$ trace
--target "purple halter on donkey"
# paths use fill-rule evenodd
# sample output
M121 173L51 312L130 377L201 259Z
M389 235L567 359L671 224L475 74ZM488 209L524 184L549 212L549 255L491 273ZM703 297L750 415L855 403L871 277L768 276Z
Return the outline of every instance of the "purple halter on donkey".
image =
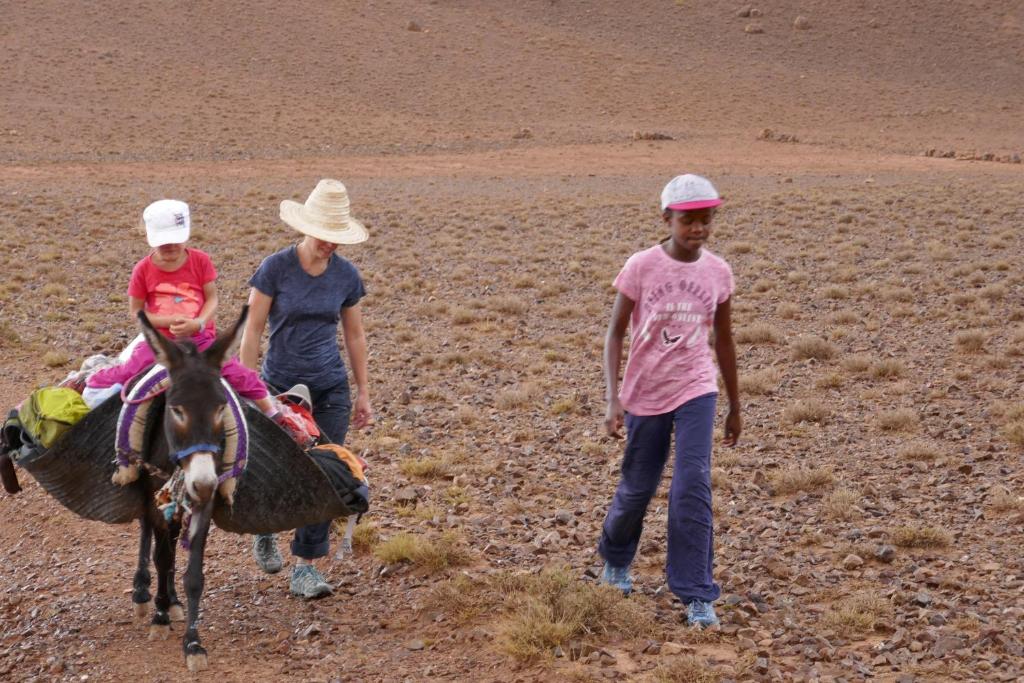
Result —
M184 615L175 591L173 578L177 537L184 531L189 541L189 561L183 580L187 601L187 617L183 648L188 670L195 671L207 668L207 653L201 645L198 630L199 606L204 584L203 569L204 550L213 513L220 472L232 468L223 462L222 444L224 440L228 399L220 374L221 366L238 340L247 315L247 306L230 331L219 336L207 350L200 352L189 342L178 344L160 335L140 311L139 318L143 332L159 363L167 369L168 377L163 413L151 416L151 427L138 455L140 463L139 482L149 493L142 516L138 567L134 577L132 598L137 616L145 617L150 601L149 551L154 542L153 560L157 573L157 586L150 635L150 639L165 639L169 636L171 619L180 620ZM181 480L191 515L182 531L180 517L164 515L153 496L164 484L163 477Z

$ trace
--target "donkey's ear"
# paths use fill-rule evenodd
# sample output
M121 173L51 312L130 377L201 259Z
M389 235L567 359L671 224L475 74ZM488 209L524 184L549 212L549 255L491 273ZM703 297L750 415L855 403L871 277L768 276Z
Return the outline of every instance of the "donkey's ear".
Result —
M244 305L239 318L229 331L218 335L213 344L204 352L204 356L210 365L219 368L233 356L241 339L248 313L249 306Z
M167 368L180 364L183 352L177 345L158 332L153 326L143 310L140 310L137 315L143 335L154 353L155 358L157 362Z

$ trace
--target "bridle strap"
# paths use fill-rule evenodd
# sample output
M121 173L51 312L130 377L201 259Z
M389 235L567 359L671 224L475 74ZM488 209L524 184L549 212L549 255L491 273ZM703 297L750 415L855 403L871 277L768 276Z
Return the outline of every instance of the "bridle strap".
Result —
M185 458L195 453L200 451L213 453L215 455L220 453L221 449L219 445L207 443L202 443L193 445L170 454L170 458L176 462L179 462Z

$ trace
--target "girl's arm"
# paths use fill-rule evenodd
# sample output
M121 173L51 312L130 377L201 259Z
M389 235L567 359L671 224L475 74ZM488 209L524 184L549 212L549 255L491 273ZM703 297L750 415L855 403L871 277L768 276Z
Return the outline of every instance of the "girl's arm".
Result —
M624 410L619 399L619 374L624 338L635 303L619 291L614 301L610 323L606 333L603 358L607 407L605 421L607 433L614 438L622 438L620 433L624 420Z
M147 311L146 316L149 321L154 327L161 328L169 328L173 321L172 316L154 314ZM144 311L145 300L133 297L129 297L129 309L133 326L137 327L138 323L137 315L139 311Z
M258 363L260 340L264 331L273 299L255 288L251 288L248 301L249 309L248 316L240 344L239 353L240 362L246 367L254 371L258 371L257 363Z
M367 362L367 344L362 321L360 305L356 305L342 309L342 323L344 342L349 354L349 363L354 377L356 388L356 395L353 407L353 426L359 429L373 423L373 415L369 396Z
M175 318L170 326L170 330L176 337L191 337L203 330L208 322L212 318L219 301L215 281L211 281L203 285L204 299L204 304L195 318L189 319L182 317Z
M200 329L205 327L213 317L219 303L219 299L216 286L215 281L210 281L203 286L205 303L194 321L196 325L196 334Z
M714 322L715 337L714 345L719 367L728 397L728 412L725 424L725 436L724 443L729 446L736 445L742 429L742 424L740 414L741 410L739 396L735 344L732 336L731 323L731 298L718 305L715 315Z

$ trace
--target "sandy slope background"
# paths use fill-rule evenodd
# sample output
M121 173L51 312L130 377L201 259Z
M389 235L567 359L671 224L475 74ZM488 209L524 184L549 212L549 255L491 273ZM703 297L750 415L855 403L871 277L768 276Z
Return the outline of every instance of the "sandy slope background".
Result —
M340 594L310 605L287 596L285 576L265 577L251 564L247 538L213 532L202 628L212 670L193 677L185 672L178 639L151 644L129 608L135 529L82 522L24 477L25 493L0 500L0 677L15 680L604 680L859 680L1017 680L1022 674L1024 475L1022 208L1024 132L1024 3L985 0L729 3L661 0L524 2L193 3L177 9L162 3L8 3L0 27L0 400L13 406L37 384L56 382L90 353L115 351L134 335L123 290L131 265L147 252L133 224L148 201L172 195L192 204L195 244L211 253L220 271L221 326L235 317L259 259L295 239L276 217L281 199L302 199L319 177L341 177L372 234L369 243L343 251L364 274L376 428L350 440L370 460L376 507L363 521L356 558L326 567ZM612 296L609 283L628 255L663 236L655 204L663 182L684 170L709 174L727 197L710 246L732 263L739 287L733 304L747 424L742 444L714 454L721 632L690 633L663 584L665 497L654 499L636 570L640 595L625 603L592 588L597 534L616 480L620 445L602 437L601 343Z

